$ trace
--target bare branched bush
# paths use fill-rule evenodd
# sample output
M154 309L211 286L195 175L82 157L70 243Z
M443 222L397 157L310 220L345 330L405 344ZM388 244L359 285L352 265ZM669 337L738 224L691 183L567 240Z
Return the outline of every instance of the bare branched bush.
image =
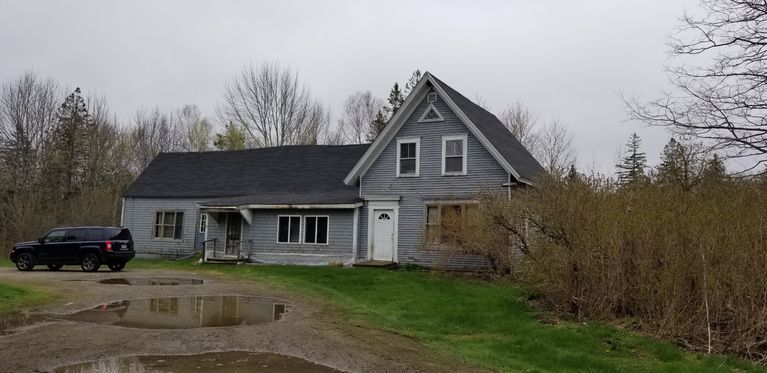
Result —
M552 179L542 180L536 188L517 189L511 197L488 195L482 198L478 228L466 233L464 247L478 247L470 251L488 256L498 267L513 266L517 275L550 302L558 311L582 318L601 319L628 318L639 329L701 351L735 353L763 362L767 360L767 288L764 276L767 260L767 191L764 182L721 178L705 178L692 190L665 184L641 183L626 187L616 187L611 179L578 177L570 180Z

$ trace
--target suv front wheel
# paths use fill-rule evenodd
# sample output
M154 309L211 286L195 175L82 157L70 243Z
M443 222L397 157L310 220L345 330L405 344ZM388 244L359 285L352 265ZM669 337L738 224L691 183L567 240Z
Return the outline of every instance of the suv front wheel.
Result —
M82 259L81 267L84 272L97 272L101 264L98 256L92 253L84 255Z
M23 253L18 256L16 262L16 266L18 270L25 271L31 271L34 267L35 263L34 262L34 257L29 253Z

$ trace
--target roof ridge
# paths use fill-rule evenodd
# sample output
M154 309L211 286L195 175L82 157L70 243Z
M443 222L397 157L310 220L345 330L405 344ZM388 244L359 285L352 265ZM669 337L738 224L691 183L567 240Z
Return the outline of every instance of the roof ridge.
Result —
M311 147L324 148L337 147L335 148L350 147L356 147L369 146L371 143L364 143L362 144L306 144L284 145L266 147L252 148L229 150L218 150L196 151L179 151L159 152L158 154L195 154L218 153L254 152L278 149L293 148L306 148Z

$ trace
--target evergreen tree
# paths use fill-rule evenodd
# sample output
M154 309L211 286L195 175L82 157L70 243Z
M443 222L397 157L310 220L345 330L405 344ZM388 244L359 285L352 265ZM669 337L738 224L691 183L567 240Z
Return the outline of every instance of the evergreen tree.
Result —
M626 145L626 155L621 160L620 164L616 165L617 169L618 182L622 185L628 185L636 182L643 181L646 177L645 173L646 163L646 154L640 150L641 146L641 140L637 134L634 133L630 136L629 141Z
M89 130L91 119L85 101L81 94L79 86L74 92L67 97L57 111L57 119L52 131L49 157L50 157L48 177L52 183L50 187L58 187L59 189L54 196L66 200L75 195L81 186L86 160L89 141Z
M714 154L712 158L707 160L704 165L701 177L702 183L717 183L725 181L728 178L725 165L721 157L716 154Z
M700 171L703 165L699 152L696 151L695 144L690 144L686 145L673 138L671 138L664 148L661 154L661 164L656 168L655 177L657 183L663 185L679 187L685 190L689 190L699 182L700 175Z
M388 100L388 107L389 115L388 119L390 119L400 108L404 101L404 97L399 87L398 83L395 82L390 93Z
M379 110L370 125L370 129L367 136L367 141L371 142L375 140L375 138L379 135L386 125L388 121L383 112Z
M574 164L573 163L570 167L566 176L566 180L569 182L575 182L580 180L580 174L578 173L576 168Z
M214 141L214 146L220 150L241 150L246 148L245 133L233 123L230 123L222 134L216 134L216 138Z

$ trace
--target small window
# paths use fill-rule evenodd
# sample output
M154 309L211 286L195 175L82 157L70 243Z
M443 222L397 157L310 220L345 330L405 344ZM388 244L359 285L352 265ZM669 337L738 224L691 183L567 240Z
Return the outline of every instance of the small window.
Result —
M64 240L65 235L66 231L64 230L54 230L50 232L49 232L44 239L44 243L54 243L63 242Z
M444 121L444 118L434 105L435 104L430 104L423 113L417 122L429 122Z
M301 216L278 216L278 243L300 243L301 220Z
M156 212L154 228L154 238L175 239L181 239L183 231L183 212L166 211Z
M388 213L383 213L378 216L379 221L380 220L391 220L391 219Z
M304 243L313 244L328 244L328 229L329 225L327 216L305 216L305 222Z
M433 103L437 101L437 97L438 97L436 92L431 92L427 94L427 102L429 103Z
M199 231L199 233L206 233L207 227L207 215L206 213L202 213L200 216Z
M419 165L420 139L398 139L397 168L397 177L414 177L419 175Z
M466 154L467 137L465 135L461 136L453 136L443 137L443 152L442 171L443 175L466 175L467 172L466 167L467 163Z

